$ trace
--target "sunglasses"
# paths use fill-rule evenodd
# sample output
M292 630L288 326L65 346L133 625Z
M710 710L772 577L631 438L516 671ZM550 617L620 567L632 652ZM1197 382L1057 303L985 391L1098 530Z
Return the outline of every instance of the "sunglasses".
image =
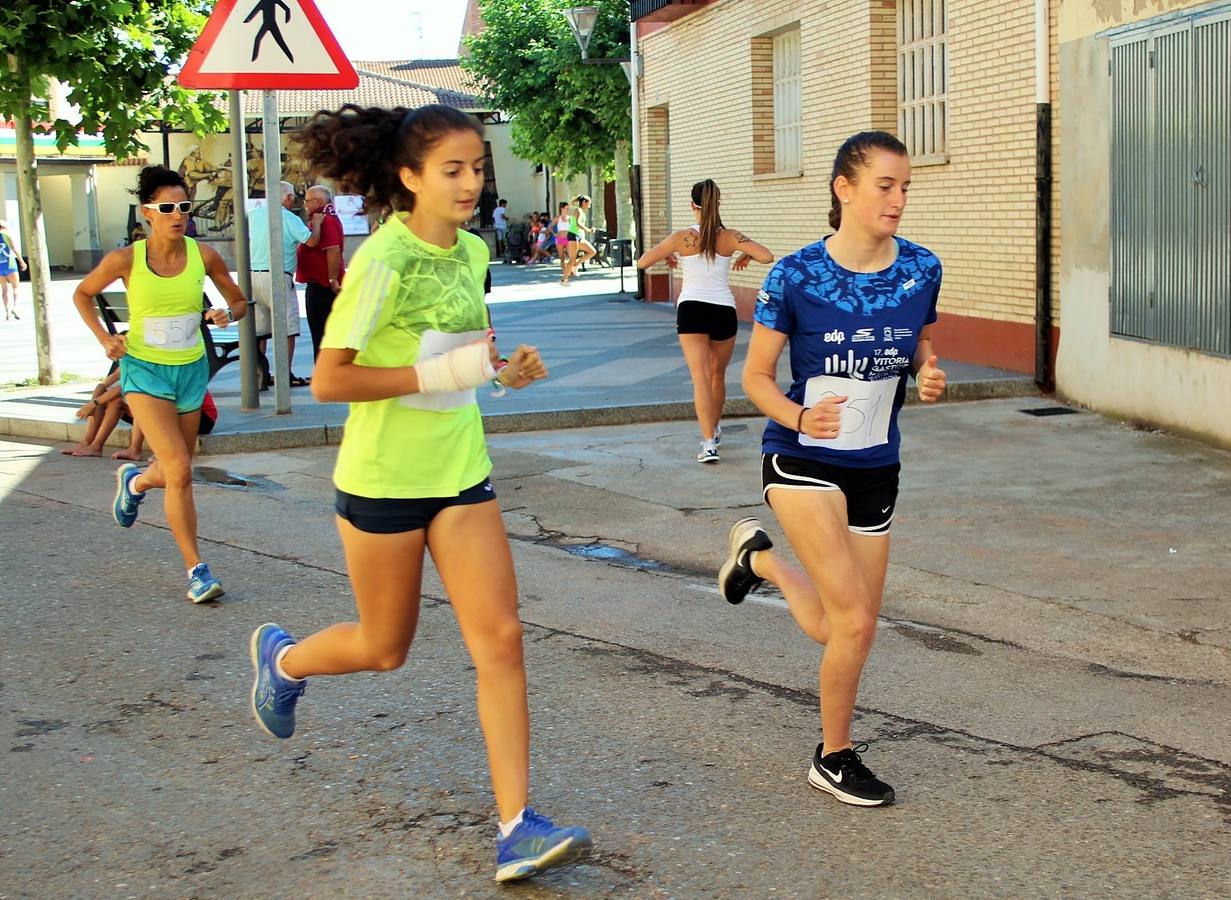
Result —
M191 211L192 205L192 201L187 200L175 202L147 203L141 204L145 208L155 210L161 214L165 215L169 215L177 210L183 214L187 214Z

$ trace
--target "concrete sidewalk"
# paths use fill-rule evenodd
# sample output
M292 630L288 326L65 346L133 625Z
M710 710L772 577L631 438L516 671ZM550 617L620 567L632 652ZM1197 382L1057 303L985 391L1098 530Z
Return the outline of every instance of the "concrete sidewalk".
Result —
M487 389L479 392L487 430L492 433L692 419L691 380L675 334L674 310L668 305L631 301L631 293L618 294L618 274L605 270L587 273L566 289L555 283L558 275L547 266L526 268L495 265L492 312L501 347L507 352L520 342L538 346L549 366L549 380L495 399ZM261 409L244 413L240 408L239 367L232 364L221 371L210 384L221 415L215 432L201 440L204 453L229 453L338 443L347 412L344 404L316 404L308 387L292 390L292 414L278 416L273 409L273 392L261 394ZM29 388L0 393L0 434L60 441L77 440L84 428L73 415L94 386L92 382L52 388ZM950 381L949 401L1038 394L1031 378L1017 373L949 361L943 363ZM735 355L728 373L727 417L758 415L754 406L744 398L739 383L751 326L741 322ZM310 372L311 350L305 331L296 350L295 372ZM120 428L111 443L127 444L127 429ZM779 373L781 383L788 381L785 353ZM633 290L633 278L627 277L626 288Z

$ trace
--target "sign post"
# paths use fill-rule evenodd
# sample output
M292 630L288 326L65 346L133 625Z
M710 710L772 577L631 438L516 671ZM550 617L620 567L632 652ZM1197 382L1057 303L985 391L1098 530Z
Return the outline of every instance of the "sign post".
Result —
M237 273L240 288L246 298L252 297L246 204L242 200L247 194L246 145L241 91L231 90L229 94L229 106L232 142L233 191L240 200L234 204L234 232ZM252 411L259 408L258 372L256 362L255 315L247 315L239 322L241 383L241 411Z
M286 359L287 337L286 303L298 301L285 295L281 205L282 157L276 91L290 89L355 88L359 78L311 0L258 0L253 7L250 0L219 0L202 33L190 51L178 80L183 86L198 89L231 89L231 128L243 143L243 120L236 98L240 89L262 90L266 198L269 225L272 340L277 414L291 413L289 389L290 359ZM232 155L236 191L236 245L246 238L244 178L239 174L246 170L244 153ZM251 366L244 363L245 352L255 359L254 353L247 349L246 332L241 326L241 377L246 391L241 402L244 409L256 409L258 400L249 404L246 390ZM236 249L239 268L249 270L247 244ZM251 303L250 273L240 271L241 284Z

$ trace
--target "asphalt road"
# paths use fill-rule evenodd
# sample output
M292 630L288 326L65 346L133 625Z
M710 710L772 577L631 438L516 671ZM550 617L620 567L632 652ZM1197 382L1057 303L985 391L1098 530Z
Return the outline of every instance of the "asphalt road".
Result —
M202 459L197 490L206 555L229 590L222 603L196 608L182 598L183 574L157 503L146 503L138 527L123 533L109 520L113 463L65 458L41 443L0 443L0 601L4 609L0 685L0 897L477 897L764 897L1225 896L1231 879L1231 662L1227 583L1231 565L1231 455L1172 437L1129 429L1086 413L1042 419L1019 412L1048 402L1022 399L905 410L904 476L884 613L860 697L855 737L870 744L866 761L898 790L894 808L850 809L808 787L805 773L818 734L817 648L798 632L772 591L736 609L717 598L712 580L730 521L759 508L757 421L728 422L719 467L697 467L687 423L492 437L492 454L521 581L534 732L533 803L551 817L591 828L597 853L586 863L511 889L494 885L494 814L473 701L472 672L438 581L428 573L422 622L407 665L399 672L313 680L300 707L300 733L284 744L262 736L247 716L247 634L272 619L301 635L354 613L330 515L332 448Z

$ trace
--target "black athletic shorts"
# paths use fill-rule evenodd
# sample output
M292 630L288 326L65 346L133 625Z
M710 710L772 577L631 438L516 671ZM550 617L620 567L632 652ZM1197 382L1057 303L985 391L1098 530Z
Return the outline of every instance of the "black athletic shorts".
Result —
M779 454L763 454L762 461L763 496L767 504L772 506L768 495L771 489L841 491L846 499L849 530L853 533L871 535L888 534L893 519L898 491L900 464L870 468L862 468L832 465L810 459Z
M712 341L725 341L735 337L738 329L737 315L735 308L694 300L687 300L680 303L677 308L677 334L707 334Z
M481 483L463 491L455 497L406 499L396 498L365 498L337 490L335 504L337 514L359 530L367 533L388 534L402 533L426 528L438 513L449 507L476 504L495 499L496 495L490 480L486 479Z

